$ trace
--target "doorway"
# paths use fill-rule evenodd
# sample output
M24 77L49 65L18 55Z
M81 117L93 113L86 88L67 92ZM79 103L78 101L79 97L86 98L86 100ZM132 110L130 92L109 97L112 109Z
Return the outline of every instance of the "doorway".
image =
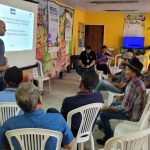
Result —
M93 51L95 51L97 54L97 50L98 51L101 49L100 46L103 45L104 31L104 25L85 25L85 46L90 45Z

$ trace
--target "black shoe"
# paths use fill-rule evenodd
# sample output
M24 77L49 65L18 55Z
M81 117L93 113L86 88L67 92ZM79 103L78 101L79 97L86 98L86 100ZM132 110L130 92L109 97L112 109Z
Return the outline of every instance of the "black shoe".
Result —
M96 140L99 145L105 145L106 140L102 139L98 139Z
M59 78L62 79L63 77L63 72L60 72L59 74Z
M112 137L108 137L104 136L103 139L98 139L96 140L98 144L103 145L105 145L106 141L110 138Z

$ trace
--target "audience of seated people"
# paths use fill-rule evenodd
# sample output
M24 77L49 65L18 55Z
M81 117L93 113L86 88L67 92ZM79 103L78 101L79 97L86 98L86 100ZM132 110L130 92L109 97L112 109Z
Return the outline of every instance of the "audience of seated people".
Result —
M109 59L113 59L112 58L111 54L106 51L107 49L107 48L104 44L101 48L101 51L98 52L96 56L96 65L97 63L96 67L98 71L99 70L103 71L103 72L106 76L107 74L110 75L111 73L109 66L108 67L107 63Z
M80 75L86 71L90 70L94 70L95 60L96 62L96 57L95 52L91 50L91 46L86 46L85 49L85 51L81 52L80 56L79 57L79 65L76 70L76 72Z
M16 90L19 86L19 85L22 81L23 79L23 75L22 70L18 68L15 66L13 67L11 67L7 69L4 75L4 82L6 83L7 87L7 88L0 92L0 102L16 102L16 96L15 98Z
M96 71L87 71L82 74L80 84L79 86L80 90L77 94L77 95L69 97L66 97L63 101L62 105L61 112L65 119L67 119L67 114L72 110L85 105L93 103L103 103L103 98L101 94L99 93L94 93L93 91L96 87L99 81L99 77L98 76L95 72ZM72 125L71 129L74 135L75 136L76 136L80 125L81 119L79 114L73 116Z
M132 54L131 56L128 52L124 54L123 54L121 58L122 58L122 60L119 66L120 69L121 67L122 71L120 72L110 76L111 77L106 80L103 79L99 81L99 83L95 91L110 91L116 93L123 93L127 84L129 80L125 75L125 66L124 64L128 62L131 58L132 60Z
M71 149L72 147L73 135L62 115L57 113L45 113L43 109L42 108L42 98L40 92L37 87L36 87L31 83L25 83L18 88L16 92L16 101L19 107L24 111L23 115L13 117L7 120L4 124L0 129L0 149L9 149L9 145L5 135L6 132L10 130L24 128L40 128L54 130L61 132L63 135L62 146L67 149ZM56 144L55 139L50 139L46 144L45 150L46 149L48 149L55 150L55 146ZM20 149L19 144L15 143L15 150ZM16 142L18 141L14 141L12 142Z
M130 82L127 85L124 94L124 96L118 97L118 99L114 102L113 102L111 106L106 106L104 107L102 112L100 112L100 118L102 126L104 130L105 135L103 139L99 139L96 141L100 144L104 144L107 140L113 136L113 132L111 128L109 120L112 119L128 120L135 121L139 121L140 118L145 106L146 102L146 91L145 86L140 76L141 76L141 71L143 67L143 64L136 58L134 58L130 60L129 63L126 63L126 69L125 73L127 78L130 78Z

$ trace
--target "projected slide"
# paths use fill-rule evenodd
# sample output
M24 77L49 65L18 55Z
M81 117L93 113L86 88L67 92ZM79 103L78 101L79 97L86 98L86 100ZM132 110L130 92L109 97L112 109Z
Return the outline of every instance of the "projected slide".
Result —
M25 50L29 51L33 49L33 45L34 19L34 13L16 8L0 4L0 19L3 20L6 24L6 30L5 36L1 37L0 38L3 39L3 40L5 44L5 48L6 52L9 51L23 51Z

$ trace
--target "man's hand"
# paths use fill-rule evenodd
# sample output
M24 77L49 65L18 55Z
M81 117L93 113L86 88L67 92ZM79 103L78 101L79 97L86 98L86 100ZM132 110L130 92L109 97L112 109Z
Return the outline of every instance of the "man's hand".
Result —
M5 66L0 66L0 72L4 72L10 67L7 65L3 65Z
M121 82L116 85L116 88L117 86L120 90L121 89L126 86L127 83L121 81Z
M109 106L108 105L104 105L102 108L102 111L106 111L109 110Z
M85 65L83 64L80 65L82 66L80 67L85 68Z
M121 102L123 98L123 94L122 96L118 96L115 100L117 103Z

